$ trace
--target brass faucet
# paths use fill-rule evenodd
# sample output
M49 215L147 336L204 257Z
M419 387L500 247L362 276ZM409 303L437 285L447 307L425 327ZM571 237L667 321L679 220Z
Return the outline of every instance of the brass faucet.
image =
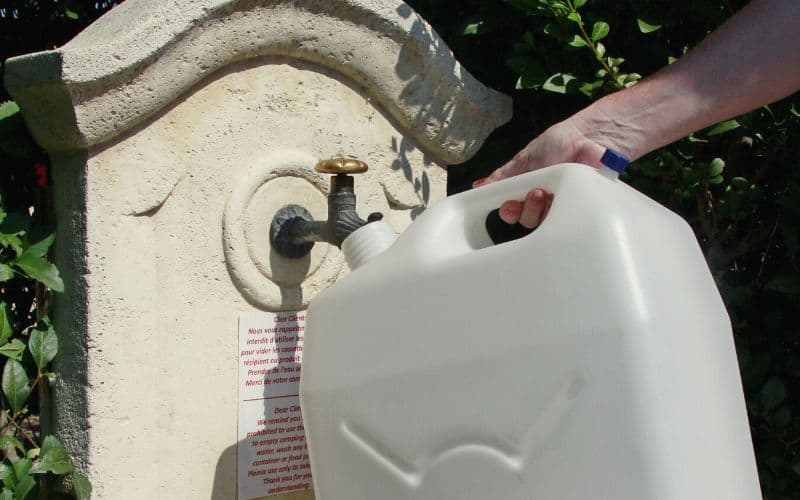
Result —
M332 174L328 202L328 220L316 222L303 206L292 204L284 206L275 214L270 225L270 243L275 251L288 258L301 258L309 254L315 242L323 241L340 247L345 238L354 231L370 222L381 220L383 215L377 212L370 214L367 220L360 219L356 211L356 198L354 190L354 179L351 174L358 174L367 171L368 165L362 161L351 158L333 158L319 161L314 168L319 173Z

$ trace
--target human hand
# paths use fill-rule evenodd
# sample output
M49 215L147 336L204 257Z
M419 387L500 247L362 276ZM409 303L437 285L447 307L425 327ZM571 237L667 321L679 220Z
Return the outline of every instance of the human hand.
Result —
M586 137L577 126L566 120L551 127L532 141L508 162L483 179L476 180L473 184L474 188L510 177L559 163L570 162L582 163L599 168L601 165L600 161L606 148ZM518 223L527 228L536 228L546 216L553 201L553 194L535 187L528 193L523 201L511 200L505 202L500 206L499 214L502 220L510 225Z

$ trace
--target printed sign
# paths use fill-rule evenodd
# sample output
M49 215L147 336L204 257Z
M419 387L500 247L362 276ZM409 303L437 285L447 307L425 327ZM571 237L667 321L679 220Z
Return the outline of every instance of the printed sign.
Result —
M299 385L305 323L305 311L273 313L250 313L239 315L239 397L238 420L238 500L244 500L304 490L312 488L311 472L299 400Z

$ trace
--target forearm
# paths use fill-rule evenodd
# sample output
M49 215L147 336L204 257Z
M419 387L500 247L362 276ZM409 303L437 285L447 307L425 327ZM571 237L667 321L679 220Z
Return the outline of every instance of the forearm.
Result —
M634 159L700 129L784 97L800 88L800 0L754 0L687 55L634 86L603 98L567 120L597 143L617 150Z

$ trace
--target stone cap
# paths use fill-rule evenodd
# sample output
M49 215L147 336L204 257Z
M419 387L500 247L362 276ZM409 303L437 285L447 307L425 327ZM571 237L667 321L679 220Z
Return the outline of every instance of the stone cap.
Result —
M483 86L459 64L438 34L408 5L394 0L129 0L116 7L61 48L9 59L6 67L5 86L21 107L27 123L36 140L50 152L90 149L114 139L180 99L188 90L219 69L239 61L278 55L307 61L336 71L361 86L430 153L447 163L460 163L474 155L489 133L511 118L511 98Z

